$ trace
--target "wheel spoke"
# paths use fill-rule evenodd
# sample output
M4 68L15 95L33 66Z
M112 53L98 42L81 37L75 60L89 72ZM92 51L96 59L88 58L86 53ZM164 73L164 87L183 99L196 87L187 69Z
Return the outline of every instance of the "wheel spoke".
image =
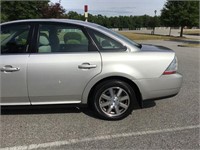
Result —
M120 88L117 94L117 96L118 98L121 94L123 90Z
M100 106L103 107L108 106L112 103L109 101L107 102L101 103Z
M112 104L107 111L108 115L112 110L113 108Z
M119 114L120 113L119 108L119 106L115 106L116 115L117 114Z
M114 92L112 87L111 89L110 87L109 92L112 98L114 97Z
M124 96L120 98L119 101L123 101L129 99L129 96Z
M127 109L128 106L125 104L120 102L119 105L125 109Z
M103 93L101 97L106 100L111 101L111 97L108 96L104 94Z

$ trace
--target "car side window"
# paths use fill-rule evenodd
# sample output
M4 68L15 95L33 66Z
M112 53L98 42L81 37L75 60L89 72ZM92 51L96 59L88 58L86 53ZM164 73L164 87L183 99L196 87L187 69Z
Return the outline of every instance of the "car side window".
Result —
M57 25L53 24L51 25L41 25L39 29L38 48L38 53L53 53L60 52L64 53L71 52L88 52L89 48L89 41L87 37L81 28L75 26L69 25Z
M28 25L13 25L9 26L3 27L1 29L1 54L18 54L25 53L27 52L28 38L29 33L30 29L30 26Z
M90 29L89 28L89 32L92 36L95 42L100 50L101 51L122 51L126 50L126 47L121 44L121 43L111 38L106 35L94 30Z

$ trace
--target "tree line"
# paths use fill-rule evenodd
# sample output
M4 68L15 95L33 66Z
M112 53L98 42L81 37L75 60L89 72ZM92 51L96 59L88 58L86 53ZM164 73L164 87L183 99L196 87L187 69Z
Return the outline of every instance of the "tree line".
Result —
M109 17L105 16L98 14L100 15L95 15L89 14L88 17L88 21L91 22L99 24L109 28L116 28L123 29L121 28L131 29L135 29L143 27L152 28L156 26L161 26L160 17L161 16L155 16L153 17L148 15L136 16L121 16ZM85 20L84 16L81 14L76 13L78 12L71 11L66 14L66 16L67 18L72 19Z
M125 28L130 30L144 27L149 28L153 28L162 26L169 27L181 27L181 32L180 36L182 36L183 29L185 26L190 27L194 26L199 27L199 1L175 1L167 0L161 11L161 16L151 16L147 15L137 16L118 16L110 17L104 16L100 14L96 15L88 14L88 21L102 25L109 28L117 28L121 29ZM1 22L4 22L14 20L24 19L45 18L64 18L81 20L85 20L84 15L73 11L68 12L64 8L60 3L52 3L49 1L1 1Z

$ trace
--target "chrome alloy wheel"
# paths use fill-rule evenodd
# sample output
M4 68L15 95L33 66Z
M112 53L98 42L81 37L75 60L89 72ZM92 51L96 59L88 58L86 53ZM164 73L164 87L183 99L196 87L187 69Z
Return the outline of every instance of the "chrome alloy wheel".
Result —
M129 95L123 88L119 87L112 87L110 88L105 90L101 95L99 99L99 102L101 110L107 115L110 116L118 116L124 113L129 107L130 103L130 99Z

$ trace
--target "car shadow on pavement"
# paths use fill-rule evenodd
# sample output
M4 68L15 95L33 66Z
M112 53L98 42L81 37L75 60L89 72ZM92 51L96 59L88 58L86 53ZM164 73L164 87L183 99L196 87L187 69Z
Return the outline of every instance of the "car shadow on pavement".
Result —
M143 101L143 109L150 108L156 106L156 104L154 100L145 100L147 101Z
M1 109L1 115L11 115L28 114L45 114L62 113L79 113L81 112L79 108L74 106L57 105L55 106L56 105L52 105L50 106L2 106Z
M1 106L1 115L25 115L42 114L53 114L74 113L83 113L88 116L99 119L95 114L93 110L92 110L88 107L84 105L85 106L81 106L65 105L49 105L45 106ZM143 104L143 109L145 109L150 108L155 106L156 104L155 102L151 100L152 101L144 101ZM136 110L139 109L141 108L136 108Z
M47 106L1 106L1 115L25 115L42 114L53 114L76 113L83 113L90 117L97 118L93 111L89 108L86 106L82 106L64 105L49 105Z

